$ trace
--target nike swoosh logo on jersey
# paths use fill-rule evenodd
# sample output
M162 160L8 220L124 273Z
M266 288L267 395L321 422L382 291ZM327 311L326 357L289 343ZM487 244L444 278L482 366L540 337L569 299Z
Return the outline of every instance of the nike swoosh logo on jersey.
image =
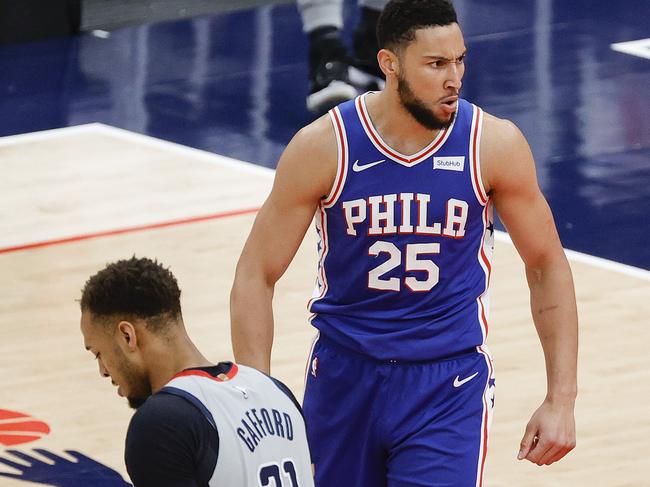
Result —
M360 172L379 164L385 162L385 159L381 159L383 160L380 160L365 164L361 165L359 164L359 160L356 160L353 165L353 170L356 172Z
M459 376L457 376L454 380L453 385L456 389L457 388L468 382L478 375L478 372L475 373L461 380L459 380Z

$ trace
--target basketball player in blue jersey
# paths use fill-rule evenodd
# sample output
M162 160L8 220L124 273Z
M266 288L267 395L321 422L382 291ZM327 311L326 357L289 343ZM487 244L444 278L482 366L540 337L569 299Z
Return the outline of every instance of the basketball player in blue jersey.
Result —
M274 285L288 266L314 216L320 254L317 283L310 305L313 325L320 331L308 362L304 407L317 486L393 487L412 486L482 486L494 395L494 371L486 343L489 321L488 289L493 243L493 210L497 210L524 262L531 295L532 316L545 354L548 387L545 399L527 424L517 458L548 466L564 457L575 445L574 405L577 391L577 313L571 272L559 240L550 210L538 187L532 154L521 132L510 121L498 119L459 97L467 49L452 5L447 0L393 0L387 4L378 22L378 63L386 77L386 89L346 102L298 132L281 157L270 196L259 213L240 258L231 297L233 344L237 361L269 372L273 333L272 300Z
M83 288L81 302L81 328L86 349L96 356L101 376L109 377L119 392L137 411L131 420L127 434L125 457L127 469L135 487L253 487L309 487L314 486L304 421L299 404L285 385L254 369L229 362L213 364L206 359L188 337L182 320L179 287L171 272L153 260L133 258L113 263L91 277Z

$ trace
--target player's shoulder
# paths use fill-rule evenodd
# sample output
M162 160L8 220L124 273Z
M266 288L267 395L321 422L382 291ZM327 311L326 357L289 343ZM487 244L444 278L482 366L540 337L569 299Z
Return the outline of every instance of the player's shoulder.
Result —
M182 397L162 392L158 392L149 397L145 403L137 409L130 422L125 443L125 460L128 472L135 485L160 486L187 485L189 479L202 479L206 486L216 464L219 450L219 434L198 409Z
M498 117L490 113L484 112L481 145L489 144L495 147L493 149L504 148L512 144L519 143L526 140L521 131L515 123L508 119Z
M481 134L481 156L482 166L489 165L509 165L523 160L528 157L530 150L526 139L522 132L516 124L508 119L501 118L485 112L483 120L483 124Z
M168 394L164 392L159 392L149 397L136 411L131 419L129 427L129 434L138 434L142 433L147 436L151 434L165 434L170 433L170 429L163 425L172 425L173 429L179 430L184 429L192 429L197 427L203 427L205 419L202 414L197 408L184 398L174 394Z
M338 148L333 127L328 115L324 115L298 131L285 149L278 164L276 174L276 189L273 194L294 199L303 199L311 205L329 193L336 177L338 161Z
M318 156L336 156L336 137L332 122L328 114L325 114L302 128L294 135L287 149L301 152L302 153L306 152Z
M502 180L513 180L522 179L521 175L534 169L534 161L527 140L517 125L510 120L498 117L485 112L481 134L480 156L482 177L486 191L491 191L502 184Z

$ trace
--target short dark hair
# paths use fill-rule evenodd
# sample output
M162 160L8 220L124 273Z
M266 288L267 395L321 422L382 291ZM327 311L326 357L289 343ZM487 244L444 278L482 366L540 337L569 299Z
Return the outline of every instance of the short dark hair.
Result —
M169 269L156 261L148 258L137 258L133 256L132 258L111 263L88 279L83 287L80 305L82 311L88 311L98 318L105 318L117 315L148 320L147 324L158 328L168 320L159 318L181 318L180 291L176 279Z
M398 50L415 39L415 31L422 28L437 26L445 26L457 22L457 16L451 1L447 0L391 0L385 7L378 21L377 28L378 45L380 49Z

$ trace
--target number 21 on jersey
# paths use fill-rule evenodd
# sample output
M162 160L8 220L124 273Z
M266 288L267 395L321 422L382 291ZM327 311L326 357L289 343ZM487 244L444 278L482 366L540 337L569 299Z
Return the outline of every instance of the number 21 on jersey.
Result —
M295 466L292 459L283 459L281 465L276 462L271 462L259 466L258 482L260 487L300 487L297 478ZM287 482L285 484L283 479Z

